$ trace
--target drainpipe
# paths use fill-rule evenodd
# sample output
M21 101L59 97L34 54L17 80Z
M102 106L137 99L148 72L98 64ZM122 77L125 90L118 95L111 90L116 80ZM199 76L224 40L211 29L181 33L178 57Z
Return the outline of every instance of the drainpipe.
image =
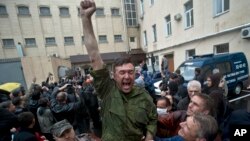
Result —
M121 16L124 18L122 18L124 27L123 26L124 30L126 36L124 37L124 41L126 41L126 46L125 44L126 48L126 52L129 53L130 52L130 48L129 43L127 39L128 34L127 31L126 17L126 13L124 9L124 5L125 6L123 2L123 0L121 0L121 3L122 7L121 5L122 10L120 10L124 13L121 13L125 16Z

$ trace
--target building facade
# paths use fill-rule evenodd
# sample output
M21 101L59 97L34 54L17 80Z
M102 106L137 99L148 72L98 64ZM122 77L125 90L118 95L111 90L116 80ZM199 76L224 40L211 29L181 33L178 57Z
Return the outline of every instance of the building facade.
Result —
M84 37L82 29L82 23L80 13L80 4L81 0L0 0L0 59L20 58L31 57L48 60L48 57L54 57L70 61L73 67L89 67L89 59L86 59L87 53L84 43ZM140 50L140 41L137 12L137 4L135 0L95 0L97 9L93 17L93 25L95 34L99 45L99 49L102 55L108 59L104 62L111 62L122 54L131 53L134 57L136 64L139 59L145 59L145 53Z
M250 9L250 0L244 0L239 1L231 0L210 0L206 1L196 0L137 0L139 4L138 3L139 14L138 14L140 26L141 44L143 49L157 58L159 63L161 63L161 59L163 55L167 55L169 60L170 70L173 71L184 61L195 55L200 55L210 53L218 54L216 53L235 52L240 51L244 52L247 57L248 61L250 61L249 52L250 54L250 17L248 13Z
M128 53L132 54L136 63L146 57L148 58L147 62L150 70L153 62L156 70L160 70L161 59L166 54L168 58L169 66L170 71L174 71L184 60L188 59L194 55L198 55L210 53L220 53L241 51L245 53L249 61L250 59L250 50L249 46L250 28L250 17L248 13L250 9L250 0L235 1L231 0L212 0L208 1L192 0L95 0L97 9L93 17L93 25L100 51L106 63L111 63L116 58ZM84 38L80 14L80 0L0 0L0 59L6 59L20 57L37 57L47 59L50 57L56 57L70 61L73 67L88 67L89 61L84 43Z
M84 37L82 27L79 4L81 0L25 0L21 1L17 0L2 0L0 3L0 16L1 20L0 29L1 33L0 58L9 58L18 57L18 49L16 49L16 45L22 45L23 56L59 56L66 59L73 55L86 54L86 50L84 46ZM139 44L138 39L136 7L135 1L109 0L96 0L97 11L93 17L93 24L97 40L98 40L101 53L114 52L129 52L131 49L138 48ZM128 13L128 18L124 15ZM133 6L134 12L131 12Z

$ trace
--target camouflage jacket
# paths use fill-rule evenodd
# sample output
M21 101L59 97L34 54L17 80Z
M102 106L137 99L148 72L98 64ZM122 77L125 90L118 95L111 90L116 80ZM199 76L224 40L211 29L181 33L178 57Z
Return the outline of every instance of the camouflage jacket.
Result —
M102 125L102 141L140 141L143 136L146 132L150 132L154 136L156 132L157 116L156 107L152 99L149 95L144 88L134 87L130 94L125 95L120 91L115 84L114 80L110 78L109 72L107 68L101 70L95 71L91 73L94 78L94 85L98 93L98 95L102 100L101 109Z

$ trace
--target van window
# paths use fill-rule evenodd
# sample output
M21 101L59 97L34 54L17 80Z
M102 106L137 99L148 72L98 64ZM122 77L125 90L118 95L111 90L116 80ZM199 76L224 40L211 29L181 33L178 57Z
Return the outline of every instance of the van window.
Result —
M194 66L182 65L184 66L182 66L179 68L181 72L181 75L184 77L185 81L189 81L194 79L195 75L195 71L194 71L196 67Z
M219 63L214 66L220 70L220 73L225 74L232 72L232 68L230 62L222 62L224 63Z
M208 75L209 77L212 73L212 71L211 66L207 65L203 67L202 68L201 73L203 77L204 75L204 79L206 79Z

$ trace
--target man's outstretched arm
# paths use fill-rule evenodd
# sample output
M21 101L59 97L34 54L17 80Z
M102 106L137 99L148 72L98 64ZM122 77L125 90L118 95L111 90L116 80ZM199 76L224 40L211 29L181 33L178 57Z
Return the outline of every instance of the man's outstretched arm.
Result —
M94 0L84 0L80 2L81 9L81 13L83 28L85 47L86 45L87 50L92 66L94 70L98 70L103 68L103 64L104 64L99 51L97 41L94 34L93 27L91 19L91 17L96 10L96 6Z

